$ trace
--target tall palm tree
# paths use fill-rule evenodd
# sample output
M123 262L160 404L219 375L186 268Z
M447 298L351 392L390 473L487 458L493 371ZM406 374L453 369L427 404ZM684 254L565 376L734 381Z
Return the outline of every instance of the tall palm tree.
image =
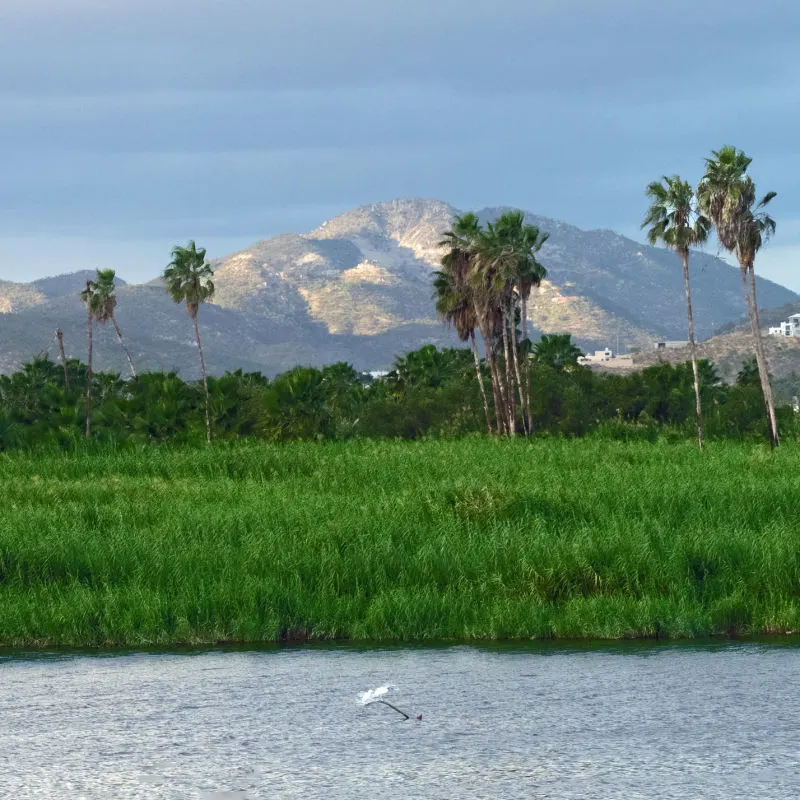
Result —
M527 328L528 314L527 305L532 289L540 286L547 275L547 269L537 260L537 255L549 237L549 233L541 232L537 226L525 224L523 211L514 211L505 213L498 222L501 232L501 237L508 247L510 278L514 282L520 303L523 358L523 381L521 385L526 422L526 432L530 434L532 430L530 370L530 354L531 346L528 336Z
M710 219L697 212L694 190L688 182L684 181L677 175L663 176L661 181L651 182L646 189L646 194L650 201L650 206L641 227L646 228L649 244L654 245L660 242L677 253L683 266L684 283L687 306L688 326L696 405L696 417L699 447L703 450L704 442L702 411L691 298L689 269L690 249L707 241L711 225Z
M529 434L533 428L530 406L530 370L529 357L530 345L527 334L527 302L533 287L540 285L547 271L537 258L537 253L548 238L548 234L540 232L538 227L524 224L524 212L512 211L504 214L493 224L487 225L486 232L479 238L476 278L482 292L491 298L491 302L501 310L504 349L506 361L506 377L509 423L514 427L516 415L513 383L519 396L524 431ZM517 315L519 311L522 324L523 357L521 370L517 336Z
M501 397L496 360L496 339L487 324L487 315L473 289L471 278L474 267L477 243L481 234L481 227L477 216L471 212L454 218L452 229L444 233L439 245L446 250L441 260L442 269L435 279L435 291L451 298L442 297L441 309L437 299L437 310L442 314L453 314L453 321L456 325L455 313L460 311L459 327L466 332L472 323L473 356L477 358L477 346L474 335L474 327L478 328L483 339L492 386L497 429L499 434L505 426L502 416L504 407ZM484 398L485 394L478 359L476 369ZM466 302L462 304L456 301L459 296ZM484 399L486 409L489 405Z
M492 434L492 424L475 335L477 321L467 279L466 260L462 258L447 259L442 269L434 274L434 295L437 313L446 324L454 327L461 342L470 341L477 379L483 403L488 432Z
M775 230L775 221L763 210L777 194L771 191L758 201L755 183L746 172L752 160L742 151L728 145L715 152L706 161L705 173L698 187L698 201L701 210L714 224L720 244L736 256L739 266L764 400L772 447L779 446L779 437L766 358L764 350L757 304L754 264L756 254Z
M505 263L501 257L503 247L500 233L494 224L488 222L485 229L481 229L474 245L474 256L470 264L470 284L478 317L482 322L481 332L485 338L489 337L493 345L492 352L498 389L498 408L502 409L503 425L508 434L512 436L516 435L516 413L515 386L512 375L512 345L509 336L509 314L513 299L513 287L509 282ZM501 370L497 360L497 349L502 342L503 365Z
M95 282L87 280L86 285L80 296L81 301L86 305L87 311L88 335L87 391L86 396L85 437L89 438L91 433L93 355L93 337L94 323L101 309L99 297Z
M113 323L118 341L126 355L132 377L136 379L136 373L130 352L124 342L120 328L115 315L117 300L115 293L115 272L112 268L105 270L97 270L97 279L94 284L95 292L98 296L98 309L97 322L104 324L109 321Z
M202 248L197 249L194 241L190 241L187 248L175 246L172 251L172 260L162 274L169 294L176 303L185 303L187 312L193 321L196 342L200 359L202 378L205 396L205 420L207 441L211 442L211 432L208 383L203 351L200 338L198 316L200 304L210 299L214 294L213 270L205 260L206 250Z

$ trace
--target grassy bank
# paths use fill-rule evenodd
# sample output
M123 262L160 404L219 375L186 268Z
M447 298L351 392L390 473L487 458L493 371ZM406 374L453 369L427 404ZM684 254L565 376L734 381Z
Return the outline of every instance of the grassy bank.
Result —
M67 455L13 455L0 457L0 645L133 645L313 637L367 639L696 636L716 633L800 631L800 496L797 446L782 447L776 454L756 445L712 444L702 456L690 445L588 441L507 442L477 439L452 442L265 445Z

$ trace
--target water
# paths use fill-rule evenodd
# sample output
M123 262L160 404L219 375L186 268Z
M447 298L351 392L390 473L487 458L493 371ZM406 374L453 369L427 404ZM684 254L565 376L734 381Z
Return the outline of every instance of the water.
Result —
M114 798L326 798L332 800L363 798L692 798L797 798L800 794L799 697L800 645L750 643L709 646L649 645L574 648L553 646L523 649L466 647L385 649L321 648L169 654L0 656L0 798ZM423 721L405 720L382 704L360 706L359 693L389 683L399 685L391 701Z

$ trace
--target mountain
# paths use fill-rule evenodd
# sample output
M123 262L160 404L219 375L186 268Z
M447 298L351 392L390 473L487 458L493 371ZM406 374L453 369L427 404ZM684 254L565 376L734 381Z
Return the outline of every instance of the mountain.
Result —
M698 344L698 358L708 360L714 363L720 376L725 382L733 383L744 362L751 359L754 353L752 336L748 328L748 332L740 331L715 336ZM800 374L800 337L764 336L765 351L770 375L778 381ZM633 368L638 369L658 363L681 363L690 360L690 352L688 347L657 350L649 349L633 355Z
M457 209L436 200L397 200L363 207L338 216L306 234L281 234L214 262L216 296L200 313L201 334L211 373L240 367L272 374L298 364L319 365L345 359L361 369L385 369L397 354L429 342L452 346L458 339L435 318L431 293L432 271L438 267L440 234L448 228ZM669 251L647 247L607 230L585 231L559 221L528 214L526 220L551 234L540 255L550 275L529 305L533 332L570 332L582 347L650 347L654 338L684 339L686 327L682 274L677 257ZM9 371L39 351L55 355L54 330L62 327L68 356L85 357L86 317L77 295L91 273L74 273L23 284L0 281L0 370ZM183 308L172 303L158 280L142 285L119 284L117 316L137 364L141 369L177 368L188 377L198 374L191 324ZM709 336L717 326L740 319L743 307L738 271L718 258L698 252L693 257L693 298L698 336ZM111 328L98 331L98 367L125 367ZM759 279L760 306L777 306L800 301L798 295L770 281ZM478 212L483 221L495 219L506 209L488 208Z

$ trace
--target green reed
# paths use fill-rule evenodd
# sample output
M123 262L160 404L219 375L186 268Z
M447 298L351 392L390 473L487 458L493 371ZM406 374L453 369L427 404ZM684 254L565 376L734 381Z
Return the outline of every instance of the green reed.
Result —
M476 438L454 441L216 446L180 449L100 450L74 454L5 455L0 458L0 645L136 645L320 638L389 640L593 637L682 637L734 633L777 633L800 630L800 481L797 444L772 453L765 446L713 442L702 455L688 444L542 440L509 442Z

